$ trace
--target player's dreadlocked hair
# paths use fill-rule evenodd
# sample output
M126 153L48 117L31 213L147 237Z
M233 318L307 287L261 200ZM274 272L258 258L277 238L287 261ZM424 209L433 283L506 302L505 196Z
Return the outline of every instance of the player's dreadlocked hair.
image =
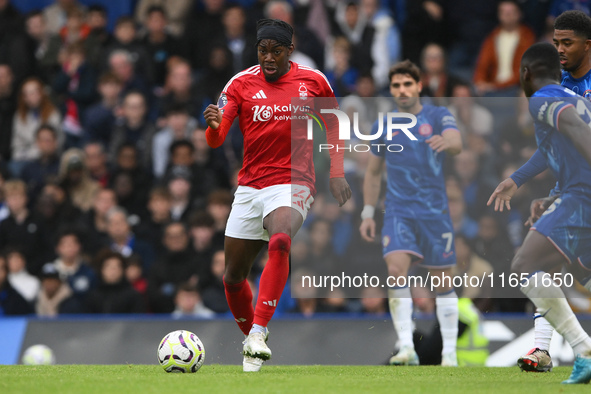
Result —
M257 44L264 39L271 39L275 40L281 44L289 47L292 43L292 38L294 31L293 27L284 21L276 19L262 19L257 22L256 30L257 28Z
M391 81L393 75L399 74L408 75L413 78L416 82L420 82L420 77L421 73L419 67L408 59L397 63L392 66L389 71L389 80Z
M556 18L554 25L554 30L572 30L578 36L583 37L587 39L591 39L591 18L581 11L573 10L564 12Z

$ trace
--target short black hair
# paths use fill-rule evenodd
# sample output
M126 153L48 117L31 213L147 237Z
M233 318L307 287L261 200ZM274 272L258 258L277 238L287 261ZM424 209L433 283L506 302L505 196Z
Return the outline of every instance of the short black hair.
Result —
M57 138L57 130L52 125L45 123L39 126L36 132L36 137L38 137L41 131L45 130L51 132L54 138Z
M591 18L582 11L574 10L570 10L564 12L557 17L554 23L554 30L571 30L578 36L583 37L587 39L591 39Z
M146 12L146 16L150 16L152 13L157 12L161 13L165 18L169 18L168 17L166 10L165 11L164 7L157 5L153 5L149 7Z
M521 62L522 66L527 66L535 78L549 78L560 81L561 71L559 55L556 48L550 43L543 42L541 43L537 43L529 47L522 56Z
M182 147L186 147L190 149L191 153L195 153L195 148L194 146L189 140L185 139L180 139L182 140L177 140L172 143L169 149L169 153L172 155L177 148Z
M98 4L94 4L90 6L89 6L87 12L88 10L88 13L92 12L96 12L102 14L105 18L107 15L107 9L102 5Z
M190 112L187 106L181 103L172 103L166 108L165 112L165 116L167 116L175 114L185 114L190 115Z

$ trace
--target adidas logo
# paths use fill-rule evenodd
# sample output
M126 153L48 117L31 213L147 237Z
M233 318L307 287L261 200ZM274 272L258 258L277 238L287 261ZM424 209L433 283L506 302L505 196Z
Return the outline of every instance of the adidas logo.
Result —
M239 323L245 322L246 320L246 318L236 318L235 321Z
M276 307L277 303L277 302L276 298L275 300L265 301L261 302L264 304L270 306Z
M251 97L254 99L266 99L267 97L262 89L253 96Z

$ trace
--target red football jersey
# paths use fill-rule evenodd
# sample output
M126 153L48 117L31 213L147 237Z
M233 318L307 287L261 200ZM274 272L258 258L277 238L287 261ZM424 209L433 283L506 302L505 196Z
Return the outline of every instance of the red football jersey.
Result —
M294 183L305 185L314 193L313 141L306 139L305 121L297 121L304 127L298 127L292 137L292 117L295 104L292 106L292 98L300 98L303 105L315 97L332 97L334 101L334 108L338 108L334 94L326 78L320 71L291 62L291 69L276 81L267 83L259 65L251 67L235 75L227 84L222 92L218 104L223 114L223 118L231 122L238 116L240 128L244 138L244 152L243 165L238 176L238 184L259 189L273 185ZM339 162L331 164L342 167L342 154ZM343 171L337 170L339 174Z

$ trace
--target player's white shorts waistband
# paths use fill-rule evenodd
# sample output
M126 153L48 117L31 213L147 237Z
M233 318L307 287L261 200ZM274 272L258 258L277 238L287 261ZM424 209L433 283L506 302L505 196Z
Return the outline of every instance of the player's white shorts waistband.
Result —
M299 212L304 221L314 200L308 187L299 185L288 184L270 186L262 189L257 189L245 186L239 186L235 193L231 211L226 226L225 235L233 238L255 240L269 240L269 235L267 231L263 226L263 219L270 213L280 207L290 207Z

